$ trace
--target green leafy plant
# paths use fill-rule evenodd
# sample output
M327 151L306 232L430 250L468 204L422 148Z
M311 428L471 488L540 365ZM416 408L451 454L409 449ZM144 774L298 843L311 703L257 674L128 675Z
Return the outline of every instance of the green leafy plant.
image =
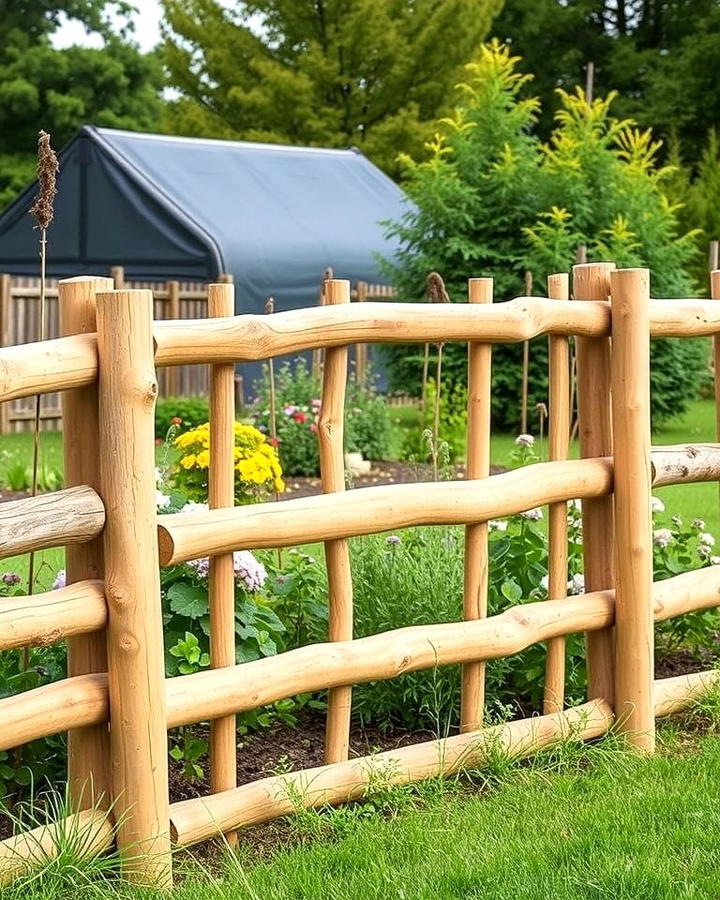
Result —
M195 428L209 419L209 403L207 397L162 397L157 400L155 415L155 434L157 439L164 439L170 429L174 426L181 431Z

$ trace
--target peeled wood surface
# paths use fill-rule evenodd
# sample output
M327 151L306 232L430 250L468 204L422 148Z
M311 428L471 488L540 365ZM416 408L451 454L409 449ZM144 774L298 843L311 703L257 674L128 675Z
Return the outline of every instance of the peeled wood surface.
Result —
M388 679L410 672L437 666L500 658L520 652L532 644L583 631L593 633L613 625L614 619L614 591L607 590L554 600L515 606L496 616L476 621L407 627L352 641L316 644L219 671L206 671L167 680L168 728L206 720L216 715L243 712L299 693L323 690L351 680L356 683ZM711 566L654 583L652 596L655 621L662 621L675 616L720 605L720 566Z
M91 859L110 847L113 841L113 829L107 813L100 809L89 809L69 816L60 821L38 827L0 842L0 888L19 877L45 867L49 861L56 859L67 845L69 836L73 846L83 858Z
M338 804L360 798L379 781L383 785L413 783L439 774L449 775L460 770L481 765L492 755L499 753L515 758L525 757L542 748L569 738L577 741L600 737L608 731L613 719L612 709L603 701L597 700L559 714L519 720L473 732L469 732L441 740L426 742L340 763L263 779L222 794L179 802L171 805L171 834L176 843L186 846L208 839L222 830L249 826L297 811L298 806L306 808Z
M693 299L651 299L650 304L650 333L653 338L666 337L697 337L720 334L720 309L713 300L691 298Z
M4 722L0 734L0 750L6 750L40 738L59 733L67 730L107 722L108 716L107 674L92 674L65 679L8 697L0 699L0 721Z
M156 365L162 366L204 362L209 363L255 361L305 350L343 346L356 343L435 343L441 341L469 341L516 342L530 339L544 333L598 335L609 333L609 305L604 303L569 306L560 301L520 297L504 303L431 305L390 302L368 302L338 307L333 305L262 315L245 315L219 320L188 320L181 323L155 322Z
M107 608L102 581L78 581L59 590L28 596L16 596L4 597L0 603L0 650L16 649L26 646L47 646L68 637L101 631L107 623Z
M469 480L489 477L490 465L492 344L471 341L468 345L468 393L466 475ZM488 571L489 566L488 525L484 522L465 526L463 611L465 620L483 619L487 614ZM474 731L482 726L485 698L485 666L483 662L469 662L463 667L461 690L461 730ZM468 291L470 304L491 304L493 297L493 278L474 278L469 281Z
M654 684L654 708L656 717L662 717L682 711L694 705L702 696L715 689L720 683L720 670L715 669L707 671L658 680Z
M97 379L97 342L95 334L87 334L19 345L0 349L0 402L31 396L35 394L66 390L90 384Z
M331 494L222 510L162 516L158 522L161 565L168 565L240 547L252 549L294 545L367 534L417 525L466 524L514 514L530 508L575 497L583 499L605 495L612 489L612 465L608 459L589 459L544 463L473 481L406 484L355 489L343 496Z
M720 480L720 444L704 444L653 446L651 460L653 480L653 486L657 487L666 485Z
M62 545L78 543L91 540L99 535L105 523L105 510L101 499L91 487L79 486L0 504L0 558L14 556L31 551Z
M654 677L654 630L652 608L653 566L653 543L651 514L650 359L650 341L648 333L649 289L650 272L646 269L623 269L611 273L612 317L612 420L613 425L615 488L614 494L616 599L615 610L615 708L618 728L638 750L648 753L654 751L655 737L653 685Z

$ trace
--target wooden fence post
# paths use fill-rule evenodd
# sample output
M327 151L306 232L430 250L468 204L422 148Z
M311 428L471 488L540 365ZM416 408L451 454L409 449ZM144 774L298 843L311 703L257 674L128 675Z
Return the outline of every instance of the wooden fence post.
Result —
M468 414L466 463L468 479L480 479L489 476L490 462L492 345L488 343L468 342ZM486 522L466 526L465 533L463 610L466 621L485 618L487 613L488 572L489 562L488 539L488 526ZM480 729L483 719L485 695L485 662L466 663L462 670L461 711L461 730L465 732ZM470 303L493 303L493 278L471 278L468 287Z
M62 393L63 421L64 478L66 486L86 485L100 491L100 461L97 384ZM75 811L94 805L103 798L107 806L111 795L108 770L109 744L107 724L68 732L68 777L69 799ZM112 290L112 279L100 277L79 277L59 281L58 293L60 336L96 332L96 292ZM102 631L67 639L67 672L69 677L107 671L106 633ZM70 545L65 548L66 574L68 584L87 579L104 579L102 535L87 543Z
M323 383L318 431L321 477L323 492L345 491L344 451L343 447L345 394L347 380L348 346L327 348L323 368ZM329 603L329 641L351 640L353 635L353 598L348 539L339 539L325 542ZM325 751L325 763L344 762L348 757L352 690L351 686L342 686L329 690ZM350 284L347 280L329 279L324 282L325 305L350 304Z
M610 392L611 377L609 337L588 338L576 337L577 375L576 379L580 446L581 458L611 456L613 447ZM614 584L613 545L613 513L612 496L582 502L584 576L586 592L611 588ZM586 635L589 699L602 698L612 705L614 689L613 662L613 634L611 629ZM573 292L575 301L592 300L607 300L610 292L610 274L615 267L614 263L591 263L573 266Z
M113 281L115 290L122 290L125 286L125 271L123 266L113 266L110 270L110 276Z
M2 274L0 277L0 347L6 347L10 345L11 336L10 321L12 307L11 302L11 278L9 274ZM9 430L9 408L8 403L0 403L0 434L7 434Z
M720 335L716 334L713 338L714 387L715 408L716 422L716 440L720 441ZM715 300L720 300L720 269L714 269L710 274L711 299Z
M521 402L521 413L520 432L525 435L528 431L528 409L530 346L530 341L524 340L522 348ZM526 270L524 277L524 286L525 296L531 297L533 290L533 276L532 271Z
M615 591L615 708L617 727L639 751L653 752L655 744L653 570L651 499L650 372L649 269L625 269L611 272L612 334L612 417L614 437L614 486L616 586Z
M235 420L234 365L230 363L210 366L210 432L209 507L213 509L234 506L235 465L234 454L235 441L234 428ZM209 580L210 650L211 668L235 665L235 585L233 553L210 557ZM210 735L210 770L211 792L216 793L237 787L236 736L236 715L212 720ZM232 316L234 312L234 286L230 284L209 284L208 289L208 317ZM237 833L229 833L226 838L233 846L237 841Z
M568 456L570 425L570 375L569 340L566 336L550 335L549 340L549 460L566 460ZM567 536L567 502L549 505L548 600L562 599L567 593L568 559ZM548 714L562 711L564 704L565 682L565 638L555 638L547 641L547 653L543 705L543 713ZM549 275L547 287L548 298L569 301L569 279L566 273Z
M218 283L223 284L234 284L234 277L232 273L223 272L218 275Z
M168 310L167 318L173 320L180 320L180 285L178 281L167 281L167 288L168 299L167 312ZM166 376L166 388L168 396L175 397L179 395L179 376L180 372L179 367L173 366L168 369ZM209 293L208 295L208 306L209 304Z
M108 612L108 656L111 762L114 801L118 824L117 842L125 877L136 882L168 889L172 882L169 828L168 772L163 640L155 498L154 417L157 388L153 351L153 296L150 290L123 290L97 294L101 495L106 507L104 542Z
M367 373L367 345L359 343L355 345L355 353L356 367L355 374L357 385L365 386ZM361 280L357 282L356 291L356 302L361 303L366 302L368 286L366 282Z

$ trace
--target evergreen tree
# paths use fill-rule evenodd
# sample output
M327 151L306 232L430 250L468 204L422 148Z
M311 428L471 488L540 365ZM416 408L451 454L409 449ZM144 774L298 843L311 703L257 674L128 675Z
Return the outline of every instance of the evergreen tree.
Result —
M462 65L474 55L503 0L250 0L227 10L218 0L163 0L166 16L164 59L171 85L182 94L169 108L168 127L178 133L306 145L341 147L356 145L388 172L396 171L397 151L419 152L428 133L428 125L443 109Z

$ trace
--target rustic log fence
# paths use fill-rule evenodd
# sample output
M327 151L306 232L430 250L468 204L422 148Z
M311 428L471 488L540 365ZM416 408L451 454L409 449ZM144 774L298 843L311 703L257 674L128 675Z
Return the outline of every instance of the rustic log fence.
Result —
M69 639L71 664L67 679L0 700L0 750L59 732L70 732L70 780L79 823L93 829L94 847L117 841L127 878L170 888L172 877L171 850L314 805L344 802L363 795L379 771L387 783L405 783L479 764L499 748L520 756L569 737L589 740L617 728L641 753L653 750L655 718L685 708L720 680L716 670L657 681L653 678L653 622L719 605L720 566L711 566L652 584L650 487L720 479L720 444L650 448L648 343L652 337L720 336L720 305L714 300L650 300L648 271L592 263L574 267L572 302L564 276L551 276L547 298L525 297L493 305L491 280L472 279L467 305L349 303L349 282L330 280L324 307L258 316L230 316L232 287L211 287L213 319L155 322L150 290L109 290L102 279L75 279L59 284L64 338L0 350L0 401L64 390L66 414L83 429L66 430L69 489L0 506L0 555L69 545L69 586L58 592L8 599L0 609L0 650ZM347 347L353 344L453 341L469 342L469 480L370 487L343 494L342 427ZM231 466L232 400L228 377L233 365L305 350L325 350L321 453L324 495L234 508L227 471ZM352 587L346 545L350 537L410 526L454 524L466 526L465 601L457 623L413 626L360 639L352 638ZM239 665L232 660L233 601L228 561L233 550L290 546L311 541L326 542L329 579L330 641ZM212 365L211 510L181 515L156 516L152 421L157 388L156 367ZM450 663L463 665L460 734L363 758L349 760L351 686ZM494 342L522 341L544 334L550 338L550 461L488 477L490 351ZM329 690L325 765L236 786L232 716L298 693ZM487 618L487 521L548 504L551 510L549 598ZM213 558L211 594L212 668L192 675L164 679L159 568L207 555ZM548 663L543 715L483 728L484 661L514 654L539 641L548 644ZM168 804L167 729L201 721L212 721L211 796ZM576 498L584 503L586 591L566 597L565 505ZM564 638L586 633L590 673L588 702L569 709L564 702ZM0 883L23 872L40 846L52 856L56 824L0 843ZM569 424L568 338L578 339L581 459L566 460Z

